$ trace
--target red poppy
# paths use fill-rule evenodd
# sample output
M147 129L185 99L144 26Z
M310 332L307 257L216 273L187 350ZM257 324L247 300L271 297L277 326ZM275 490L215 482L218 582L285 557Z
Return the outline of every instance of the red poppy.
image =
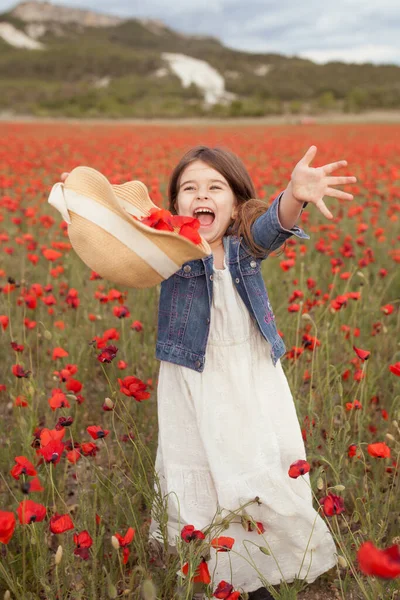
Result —
M81 454L80 449L76 448L68 452L67 453L66 455L67 461L73 464L76 464L81 457Z
M69 354L67 351L60 347L57 347L53 349L52 359L55 360L59 358L63 358L68 356Z
M64 450L64 445L61 441L57 440L51 440L50 442L39 449L39 453L42 454L45 460L50 463L56 464L60 461L62 454Z
M11 469L10 473L14 479L19 480L21 475L26 475L33 476L37 474L36 470L32 463L24 456L19 456L14 458L16 465Z
M360 570L367 575L388 579L394 579L400 576L400 544L395 544L385 549L378 549L371 541L367 541L360 546L357 553L357 559Z
M52 390L52 396L48 400L49 405L53 411L57 409L58 408L70 408L70 405L68 400L66 396L62 391L56 390Z
M193 525L187 525L182 528L181 533L181 538L187 543L195 539L205 539L205 536L203 532L199 530L196 530Z
M367 446L367 450L370 455L370 456L378 458L386 458L391 456L391 451L389 447L387 446L385 442L378 442L376 443L370 444Z
M134 321L131 325L131 329L134 329L139 332L143 330L143 326L141 322L139 321Z
M120 385L120 391L126 395L126 396L133 397L138 401L146 399L150 397L150 393L146 391L147 386L144 382L137 378L133 376L128 376L123 379L117 378Z
M114 345L110 345L105 348L104 349L97 357L98 360L103 363L111 363L111 362L115 357L118 351L118 348Z
M173 231L174 229L172 223L172 214L167 209L163 209L151 208L150 212L148 217L141 217L140 222L148 226L158 230L169 231Z
M88 426L86 430L93 439L99 439L104 438L109 434L109 430L105 430L99 426Z
M14 512L2 511L0 509L0 541L4 544L8 544L13 535L15 529L16 523L16 518Z
M345 511L343 498L340 497L331 493L328 494L328 495L319 500L320 504L323 505L324 514L327 516L331 516L335 514L339 514Z
M17 352L23 352L24 348L24 345L16 343L17 342L12 341L10 344L13 350Z
M217 550L217 552L226 552L232 549L235 539L231 537L223 536L218 536L220 537L213 538L211 541L211 546Z
M71 377L67 378L66 387L67 390L72 392L75 394L81 391L83 384L79 381Z
M6 330L9 324L9 317L6 315L0 315L0 325L4 331L5 330Z
M21 365L17 364L12 366L12 374L18 378L28 378L31 371L25 371L23 367Z
M394 364L389 366L389 369L394 375L399 376L400 376L400 361Z
M207 562L203 559L202 559L195 572L192 578L192 582L199 582L207 584L211 583L211 578L209 572ZM182 566L182 573L186 576L189 570L189 566L187 562Z
M78 534L74 534L73 539L76 546L74 550L74 555L79 555L82 559L87 560L89 559L89 549L92 545L93 542L91 536L86 529Z
M299 459L291 464L289 468L288 473L291 478L298 478L298 477L307 473L310 471L310 464L305 460Z
M114 306L112 310L113 314L117 317L121 319L122 318L129 318L130 316L130 312L127 306Z
M81 443L81 451L84 456L95 456L99 450L98 446L95 443L91 442Z
M22 489L23 493L27 494L33 492L40 492L44 491L44 489L40 482L39 478L37 476L28 481L25 481L22 485Z
M43 521L46 515L46 507L31 500L26 499L21 501L17 509L18 518L21 524L30 524L34 522L38 522Z
M129 549L127 546L131 543L133 539L135 534L135 530L131 527L129 527L124 537L117 533L115 535L119 543L119 544L123 549L123 564L126 564L128 561L130 553Z
M74 529L74 525L71 518L69 514L62 515L55 513L50 519L49 525L50 529L53 534L60 534L72 529Z
M57 430L61 430L62 428L71 426L73 423L73 417L69 416L70 417L62 417L64 416L60 417L59 418L55 426L56 431Z
M233 586L229 583L223 580L221 580L213 594L213 597L224 600L238 600L242 597L239 591L232 591L234 590Z
M353 349L356 353L359 358L364 361L367 360L370 356L370 351L365 350L358 348L353 345Z

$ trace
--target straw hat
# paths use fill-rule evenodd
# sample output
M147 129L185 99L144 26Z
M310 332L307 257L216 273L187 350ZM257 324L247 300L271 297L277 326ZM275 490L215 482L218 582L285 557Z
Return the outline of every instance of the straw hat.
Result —
M105 279L127 287L142 288L152 287L171 276L187 261L202 258L212 253L209 245L202 237L200 243L196 244L178 233L179 228L169 231L156 230L133 218L148 217L152 208L160 209L151 200L146 186L141 181L132 181L119 185L112 185L102 173L90 167L80 166L71 171L64 183L58 182L53 186L48 199L49 203L60 211L63 218L68 224L68 233L71 245L85 264Z

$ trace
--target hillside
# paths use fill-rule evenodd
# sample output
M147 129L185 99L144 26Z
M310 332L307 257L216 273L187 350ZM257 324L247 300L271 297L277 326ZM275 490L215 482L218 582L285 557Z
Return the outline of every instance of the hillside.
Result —
M123 19L90 11L54 5L49 2L23 2L0 16L0 111L11 111L15 114L130 117L197 116L255 116L281 113L285 111L317 113L322 111L341 110L358 112L364 109L400 109L400 67L387 65L331 63L320 65L304 59L273 54L253 54L230 49L213 37L183 35L169 28L160 21L145 19Z

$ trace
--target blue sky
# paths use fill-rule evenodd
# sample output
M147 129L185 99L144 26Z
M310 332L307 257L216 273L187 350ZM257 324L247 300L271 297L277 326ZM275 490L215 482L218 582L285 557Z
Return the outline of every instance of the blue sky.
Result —
M311 59L320 63L336 60L347 62L371 62L377 64L400 64L400 0L337 0L327 3L316 0L287 0L283 3L276 0L192 0L148 0L144 2L136 0L58 0L52 4L91 9L128 18L136 17L159 19L173 29L186 33L209 35L219 38L226 46L252 52L274 52L291 56L296 55ZM0 13L18 4L7 0L0 0Z

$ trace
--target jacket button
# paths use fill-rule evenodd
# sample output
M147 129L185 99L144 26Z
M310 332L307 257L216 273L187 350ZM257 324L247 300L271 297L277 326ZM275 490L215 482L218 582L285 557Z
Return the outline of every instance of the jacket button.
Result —
M198 368L201 366L201 362L198 360L195 362L195 366Z
M213 280L213 276L212 273L210 276L210 280Z
M239 278L236 278L235 281L237 284L241 281L240 280Z
M257 265L256 261L252 260L250 263L251 268L255 268Z
M185 265L183 269L185 273L189 273L191 270L191 266L189 265Z

